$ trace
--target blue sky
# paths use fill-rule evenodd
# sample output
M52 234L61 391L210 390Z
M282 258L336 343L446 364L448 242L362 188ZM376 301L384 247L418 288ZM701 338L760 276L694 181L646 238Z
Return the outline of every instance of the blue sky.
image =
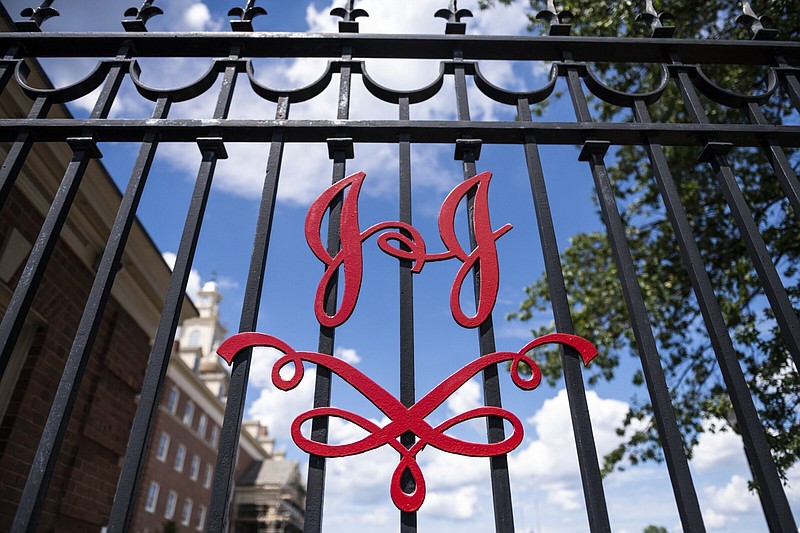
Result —
M521 392L504 376L503 403L525 422L525 441L510 457L518 531L586 531L587 525L564 386ZM330 182L331 170L324 146L289 145L286 150L258 330L277 336L299 350L316 350L318 326L313 314L313 296L323 268L304 243L303 224L308 205ZM223 319L231 333L237 330L268 146L256 144L227 145L231 158L219 163L196 256L190 292L215 275L224 295ZM530 340L529 326L502 320L523 299L522 288L540 275L543 268L522 147L485 146L477 169L494 173L489 195L493 228L511 223L515 228L497 242L502 280L494 313L498 350L516 351ZM398 298L397 260L382 254L372 240L365 244L364 279L360 298L352 318L336 332L337 352L395 395L398 390ZM478 355L476 333L459 327L449 314L448 295L458 262L430 263L415 279L417 397ZM757 499L746 491L747 471L739 439L728 433L704 434L691 465L709 531L766 531ZM428 483L428 496L420 512L420 528L488 532L492 527L487 461L426 450L418 456ZM389 499L389 479L398 457L386 447L363 456L329 461L325 530L340 531L360 522L359 531L394 531L399 515ZM199 160L196 146L161 145L139 212L140 219L165 255L176 251ZM610 475L604 484L614 531L638 532L650 523L681 530L665 469L660 465L645 465ZM561 249L573 233L601 229L592 201L592 178L573 147L540 147ZM445 196L462 178L460 164L452 160L453 146L414 145L413 152L414 222L432 251L442 251L435 217ZM276 391L268 381L274 355L261 352L254 359L246 416L263 420L290 456L305 463L305 457L290 441L288 429L292 417L310 407L313 368L294 392ZM358 145L347 172L367 172L360 204L361 227L397 218L397 154L394 146ZM445 0L405 2L365 0L356 4L371 14L361 21L361 32L442 34L445 22L432 16ZM253 23L258 31L336 31L336 20L327 13L345 2L260 1L270 14ZM156 1L167 15L151 19L150 31L229 30L226 13L235 3L188 0ZM600 454L607 453L620 442L614 431L636 391L623 379L586 388ZM131 2L72 0L54 5L63 15L46 23L45 30L120 30L119 19ZM275 87L299 87L314 80L324 71L324 59L255 61L257 79ZM371 62L367 64L371 77L392 88L412 88L426 86L438 73L438 62ZM144 82L163 88L193 81L208 68L208 60L141 60ZM470 34L524 34L528 28L522 3L480 14L472 2L461 2L478 16L467 21ZM547 65L487 62L480 68L494 84L515 90L540 86L547 75ZM125 187L137 146L103 144L104 162L121 189ZM241 79L230 117L273 118L275 105L259 100ZM470 381L429 418L437 423L482 402L478 381ZM351 118L394 118L397 110L370 97L355 78ZM448 83L431 102L412 107L412 119L454 118L453 83ZM335 118L336 76L329 90L316 100L291 108L291 118ZM385 424L381 414L342 382L333 383L333 403ZM121 117L146 117L152 108L126 80L112 114ZM514 109L490 101L470 87L471 112L475 120L513 119ZM93 61L59 61L44 64L56 86L88 74ZM176 105L170 117L209 117L217 86L194 103ZM565 98L553 103L545 119L573 120L570 103ZM334 422L332 440L343 443L358 437L358 430ZM482 440L480 426L467 424L459 430L461 438ZM75 115L86 115L93 102L93 94L72 106ZM3 0L12 15L33 2ZM551 322L551 315L535 316L538 325ZM636 364L628 362L620 374L633 372ZM800 473L794 469L789 476L798 485ZM796 509L800 500L794 491L789 495Z

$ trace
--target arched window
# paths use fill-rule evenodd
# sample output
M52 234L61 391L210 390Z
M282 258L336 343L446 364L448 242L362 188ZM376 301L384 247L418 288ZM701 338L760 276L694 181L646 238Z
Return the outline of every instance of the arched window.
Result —
M200 342L200 330L196 329L192 331L191 332L189 336L188 345L192 347L197 346L199 346Z

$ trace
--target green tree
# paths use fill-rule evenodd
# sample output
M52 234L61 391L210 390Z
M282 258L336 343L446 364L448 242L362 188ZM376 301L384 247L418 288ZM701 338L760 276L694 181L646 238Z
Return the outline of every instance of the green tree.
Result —
M702 432L738 430L710 342L643 146L619 147L609 171L627 229L627 234L688 454ZM668 161L748 381L781 474L800 458L800 381L784 345L740 235L729 214L715 177L707 164L697 162L698 148L666 148ZM576 332L596 342L602 356L587 369L589 383L616 378L622 358L637 354L607 237L603 231L575 234L561 256ZM730 161L774 261L780 272L795 309L800 308L800 277L798 273L800 250L800 226L769 164L759 149L737 149L730 154ZM732 0L669 0L660 6L674 14L675 37L749 39L748 30L734 22L742 7ZM595 0L567 0L556 5L574 14L572 34L615 36L647 36L650 28L633 22L644 9L644 2L599 2ZM627 439L604 460L604 471L662 458L650 402L644 393L634 398L619 434ZM598 64L590 66L611 86L630 93L653 89L657 72L629 65ZM721 86L742 92L763 92L766 69L717 66L705 70ZM769 15L781 39L797 39L800 21L796 0L777 0L753 7L766 9L758 15ZM544 275L526 289L526 298L510 319L526 321L551 307ZM674 83L649 110L654 120L671 123L690 121ZM797 115L785 94L761 107L772 125ZM713 123L742 123L748 120L743 111L703 101ZM553 384L561 377L561 361L555 352L537 354L545 378ZM604 121L630 121L630 111L597 101L595 117ZM531 28L540 23L534 14L545 7L545 1L530 1ZM534 325L533 331L536 336L552 331L553 325ZM788 153L795 172L800 166L800 152ZM515 0L482 0L484 9ZM634 385L644 384L641 371L633 376Z
M172 520L169 520L164 523L162 530L162 533L178 533L179 529L176 523Z
M643 533L669 533L666 527L661 526L649 525L643 531Z

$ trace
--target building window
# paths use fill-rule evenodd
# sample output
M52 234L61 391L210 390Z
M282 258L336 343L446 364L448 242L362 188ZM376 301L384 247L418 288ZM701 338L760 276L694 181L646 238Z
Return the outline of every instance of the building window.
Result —
M201 461L199 455L195 454L192 459L190 467L190 477L194 482L198 479L200 467L200 463Z
M195 329L190 332L188 343L188 347L196 347L200 345L200 329Z
M199 531L203 530L205 525L206 512L206 508L203 504L199 508L197 520L196 529Z
M151 480L148 490L147 497L145 505L145 511L152 514L155 510L157 504L160 485L156 482Z
M157 450L156 457L160 462L165 462L167 457L170 441L170 437L166 432L162 432L160 436Z
M191 400L187 400L187 402L185 405L183 417L183 423L190 427L191 427L193 422L194 408L194 404Z
M174 490L170 490L167 496L164 517L169 520L173 518L175 513L177 502L177 494Z
M207 422L207 417L204 413L199 416L197 431L201 438L205 440L206 436Z
M211 429L211 437L210 441L212 447L216 447L218 443L219 434L219 430L218 426L214 425L213 425Z
M190 524L193 503L190 498L186 498L183 505L182 509L181 518L181 524L186 526Z
M184 466L186 451L185 445L179 445L176 451L175 459L174 464L174 469L179 472L182 472Z
M169 389L166 406L169 411L174 414L177 412L177 408L179 397L179 391L177 387L173 386Z
M206 465L204 482L203 484L205 488L210 488L212 480L213 474L213 467L209 464Z

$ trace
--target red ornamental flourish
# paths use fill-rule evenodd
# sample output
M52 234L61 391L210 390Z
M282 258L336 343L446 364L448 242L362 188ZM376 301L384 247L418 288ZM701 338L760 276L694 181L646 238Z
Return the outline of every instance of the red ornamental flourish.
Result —
M409 224L397 221L380 222L361 232L359 224L358 209L359 194L366 175L360 171L332 185L313 202L306 216L305 233L308 244L314 254L326 267L316 292L314 310L319 323L327 327L335 327L344 323L351 315L357 303L361 285L363 269L362 245L368 238L384 230L390 230L378 236L378 244L381 250L394 257L412 261L412 272L419 273L427 262L456 258L463 263L456 275L450 294L450 306L453 317L462 327L473 328L479 326L489 317L495 304L499 285L499 269L496 241L513 227L509 223L494 232L491 228L488 205L488 187L492 176L491 172L484 172L462 182L453 189L443 203L438 216L439 232L447 252L428 254L425 242L419 231ZM476 246L468 254L458 241L455 229L455 218L458 204L474 191L472 222ZM321 241L321 230L324 216L336 199L344 190L339 226L340 250L332 256ZM474 268L481 268L476 313L469 317L460 306L460 294L468 273ZM343 269L343 294L340 306L331 316L325 312L325 294L339 268ZM393 246L391 241L396 241L399 246Z
M230 365L239 352L257 346L275 348L284 354L272 367L272 382L277 388L287 391L296 387L304 377L303 361L327 368L360 392L391 420L386 426L380 427L364 417L338 407L324 407L312 409L296 417L291 426L291 435L298 447L307 453L329 458L349 456L366 452L388 444L400 454L400 460L392 476L390 494L397 509L409 512L417 511L424 501L426 490L424 477L415 456L429 445L446 452L475 457L489 457L509 453L522 442L524 430L521 421L512 413L502 408L486 406L478 407L457 415L434 427L424 420L428 416L462 385L486 367L507 361L511 361L511 378L519 388L532 391L541 382L541 372L538 366L526 353L536 347L547 344L560 344L569 346L576 350L586 366L597 354L596 348L587 340L573 335L557 333L542 336L528 343L517 352L495 352L478 358L451 375L412 406L407 408L388 392L360 371L344 361L328 355L315 352L296 351L280 339L263 333L240 333L226 340L218 349L218 354ZM320 416L337 417L357 425L368 432L367 436L355 442L339 445L313 441L303 436L301 429L302 423ZM489 416L499 417L509 422L513 429L511 435L499 442L486 444L466 441L444 434L449 428L466 421ZM401 434L411 431L419 438L412 447L407 449L398 441ZM405 470L409 472L415 483L415 488L410 494L403 491L401 477ZM529 364L532 374L526 378L519 374L519 363ZM279 372L290 363L294 366L292 376L285 380Z

